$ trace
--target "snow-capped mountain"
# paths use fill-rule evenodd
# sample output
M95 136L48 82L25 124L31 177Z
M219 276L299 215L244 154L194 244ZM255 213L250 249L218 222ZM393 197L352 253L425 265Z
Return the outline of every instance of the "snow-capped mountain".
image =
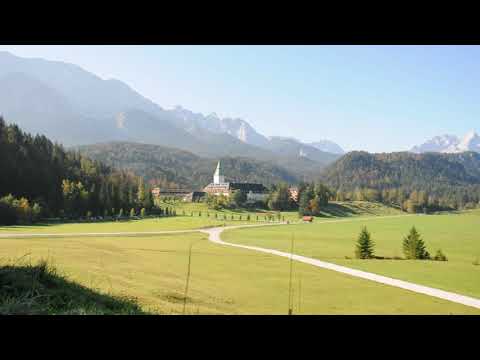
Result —
M322 140L308 144L310 145L322 151L323 151L335 154L343 155L346 152L337 144L329 140Z
M469 132L462 138L452 135L437 136L428 141L421 145L413 147L410 152L420 153L429 152L454 153L458 153L468 151L480 152L480 136L473 130Z
M467 151L471 151L480 152L480 136L473 130L468 133L465 136L460 142L457 147L459 151L460 152Z

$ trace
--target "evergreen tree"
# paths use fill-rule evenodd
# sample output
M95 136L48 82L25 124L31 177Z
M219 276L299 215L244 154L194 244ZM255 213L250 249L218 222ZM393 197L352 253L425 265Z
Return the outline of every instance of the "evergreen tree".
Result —
M307 215L311 215L310 202L313 199L314 195L313 189L309 186L306 186L303 191L302 190L299 194L299 212L300 216Z
M420 235L414 226L413 226L410 231L408 235L404 238L403 243L403 251L407 259L429 259L430 255L426 249L425 245Z
M139 178L139 182L138 186L137 197L138 204L143 204L145 200L145 188L143 180L143 178Z
M366 227L363 227L360 233L357 241L355 254L357 258L362 259L369 259L374 257L374 245L375 245L372 239L371 240L371 236Z
M147 210L151 210L154 206L154 200L153 195L150 189L147 189L145 196L145 199L143 203L143 207Z

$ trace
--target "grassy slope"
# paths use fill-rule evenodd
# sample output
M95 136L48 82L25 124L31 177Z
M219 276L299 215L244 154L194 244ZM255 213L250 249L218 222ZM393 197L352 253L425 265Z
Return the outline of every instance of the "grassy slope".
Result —
M29 254L25 259L36 260L40 258L48 258L71 279L92 289L120 296L134 296L145 310L168 314L181 312L187 265L187 247L194 240L189 297L187 312L205 314L209 313L250 314L286 314L287 308L289 277L289 263L288 259L213 244L207 241L206 235L198 233L185 234L139 237L66 238L44 239L0 239L0 258L4 262ZM426 296L316 268L309 265L294 263L293 283L295 304L294 313L341 314L480 314L477 310ZM298 305L298 291L301 279L302 302Z
M25 264L13 264L0 266L0 315L14 314L18 315L43 314L53 315L58 314L81 315L98 314L144 314L139 305L132 299L125 297L119 297L97 292L79 284L71 281L57 272L55 268L42 260L37 265Z
M363 201L351 201L347 202L334 202L329 204L318 219L338 217L366 216L387 215L399 215L405 213L398 209L386 206L380 203L375 203ZM167 206L175 208L178 215L184 214L189 215L193 212L196 217L200 211L205 218L207 211L211 216L216 212L220 218L226 215L228 220L232 214L236 220L240 214L244 219L249 213L253 221L258 215L260 220L264 220L264 217L270 215L276 216L279 212L260 209L253 210L239 209L226 209L218 211L208 209L206 203L195 203L175 201L177 202L163 202L159 205L163 207ZM281 216L290 221L299 221L299 216L297 211L281 211Z
M227 241L249 244L289 251L292 233L295 237L295 252L304 255L400 279L476 297L480 297L480 266L472 265L480 255L480 210L457 214L408 216L402 217L367 220L357 219L351 221L346 219L344 223L339 222L292 225L287 228L270 228L235 230L224 233L223 238ZM355 242L363 224L367 226L376 244L376 256L402 256L402 239L414 224L422 235L431 254L440 248L448 256L449 262L393 260L367 260L345 259L345 255L353 258Z

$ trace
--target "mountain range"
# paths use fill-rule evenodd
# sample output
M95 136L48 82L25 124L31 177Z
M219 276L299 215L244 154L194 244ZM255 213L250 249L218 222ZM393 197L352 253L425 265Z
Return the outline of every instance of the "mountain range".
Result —
M469 151L480 153L480 136L476 132L472 130L466 134L462 139L454 135L449 135L437 136L418 146L413 147L410 152L419 153L431 152L450 153L459 153Z
M308 173L317 171L338 158L344 152L337 144L324 140L309 144L290 138L267 137L259 133L245 120L237 118L221 118L214 113L205 115L191 111L180 106L167 110L137 92L121 81L113 79L105 80L73 64L36 58L21 58L7 52L0 52L0 114L9 122L15 122L26 131L33 133L41 133L55 141L71 146L117 141L159 145L189 151L202 157L212 158L227 157L246 157L261 161L268 161L294 172Z

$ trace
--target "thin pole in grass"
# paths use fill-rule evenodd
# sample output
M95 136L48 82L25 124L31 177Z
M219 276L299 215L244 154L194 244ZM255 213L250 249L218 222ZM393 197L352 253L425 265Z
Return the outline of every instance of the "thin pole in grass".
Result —
M188 291L190 275L191 265L191 257L192 249L194 242L191 242L189 249L188 266L187 270L186 283L184 294L184 297L183 310L182 314L185 315L186 305Z
M291 239L290 266L290 274L289 285L289 289L288 314L291 315L293 314L292 304L293 300L292 295L292 282L293 264L293 260L294 240L294 234L292 233Z
M300 315L301 307L301 281L302 283L301 274L300 276L299 281L299 285L298 294L299 292L298 299L298 312Z

